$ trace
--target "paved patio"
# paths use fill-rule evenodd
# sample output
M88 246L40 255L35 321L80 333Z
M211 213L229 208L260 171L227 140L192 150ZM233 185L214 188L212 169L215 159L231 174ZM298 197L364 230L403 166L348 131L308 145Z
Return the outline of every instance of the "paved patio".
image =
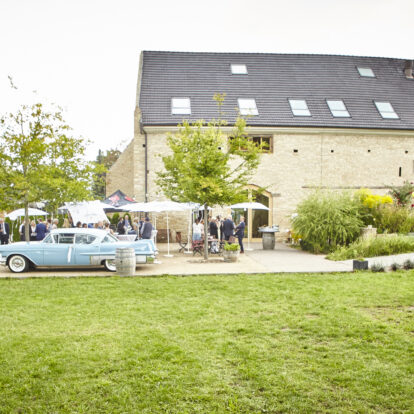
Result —
M225 263L221 256L211 255L206 263L200 255L195 256L191 253L178 253L178 245L170 244L170 251L173 257L166 257L167 249L167 244L158 244L159 253L156 264L137 267L135 276L182 275L206 274L271 273L290 272L294 273L299 272L311 273L352 271L352 262L334 262L325 259L323 255L313 255L282 244L276 244L275 249L271 251L262 249L261 243L251 243L251 249L240 255L238 262L232 263ZM14 274L3 266L0 270L0 278L11 277L15 278L38 277L50 277L54 276L61 277L96 276L106 277L116 274L107 272L102 268L85 268L57 269L41 268L22 274Z

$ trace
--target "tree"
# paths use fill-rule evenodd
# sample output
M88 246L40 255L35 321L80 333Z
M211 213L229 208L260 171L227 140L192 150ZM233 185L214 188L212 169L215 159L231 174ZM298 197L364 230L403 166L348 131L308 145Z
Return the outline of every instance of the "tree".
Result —
M200 120L191 125L187 120L180 125L178 134L168 136L167 141L172 154L162 157L165 170L158 173L157 183L167 197L175 201L186 202L192 201L204 205L204 224L205 234L207 234L208 205L218 205L223 206L246 200L247 196L246 186L257 168L259 163L259 157L262 147L255 144L248 136L246 132L246 120L238 116L229 140L222 129L227 123L223 120L214 120L206 124L204 121ZM220 114L224 95L217 95L213 98L218 102ZM208 259L208 246L205 242L204 251L204 258Z
M93 185L92 189L94 198L102 199L106 197L105 190L106 177L106 173L118 159L122 152L118 149L110 149L103 153L100 149L96 159L95 164L99 169L97 173L93 177Z
M25 237L29 241L29 226L28 209L29 203L46 200L51 211L56 211L59 205L65 201L76 201L90 198L90 186L92 173L96 170L94 166L84 160L85 147L86 143L82 138L75 138L70 135L71 128L64 121L60 110L46 110L40 102L30 106L24 105L15 113L10 113L0 118L0 208L8 208L22 205L25 209Z

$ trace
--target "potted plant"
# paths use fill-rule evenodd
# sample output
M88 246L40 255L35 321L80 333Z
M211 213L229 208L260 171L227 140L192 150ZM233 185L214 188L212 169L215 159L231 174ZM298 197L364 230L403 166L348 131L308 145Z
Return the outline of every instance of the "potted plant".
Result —
M364 257L360 257L353 260L353 270L368 270L368 261L363 258Z
M226 242L223 247L223 257L225 262L236 262L238 258L240 250L240 248L239 244L235 243L228 243Z

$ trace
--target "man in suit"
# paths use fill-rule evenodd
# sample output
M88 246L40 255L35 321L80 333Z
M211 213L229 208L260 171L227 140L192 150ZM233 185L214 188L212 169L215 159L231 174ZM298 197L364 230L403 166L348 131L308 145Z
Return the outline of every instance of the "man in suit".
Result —
M149 217L147 216L145 219L145 221L141 228L141 235L142 239L151 239L153 227Z
M239 245L240 245L240 253L244 253L243 239L245 230L245 220L243 216L240 217L240 222L236 228L236 232L235 235L237 236Z
M123 218L121 216L117 225L117 233L120 235L124 235L125 233L125 223Z
M227 219L224 221L223 226L224 239L227 241L229 241L230 237L233 236L234 226L235 228L234 223L230 214Z
M38 219L38 223L36 226L36 231L35 229L36 236L36 240L39 241L43 240L45 236L47 231L47 227L46 226L43 222L43 219L41 218Z
M9 228L9 224L4 221L4 217L0 217L0 243L1 245L6 244L8 244L9 240L10 229Z

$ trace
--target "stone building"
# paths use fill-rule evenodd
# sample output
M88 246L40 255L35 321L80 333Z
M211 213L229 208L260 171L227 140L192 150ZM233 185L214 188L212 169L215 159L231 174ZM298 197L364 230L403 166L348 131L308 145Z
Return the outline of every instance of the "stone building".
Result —
M299 201L316 188L348 189L369 188L378 193L385 193L388 186L402 184L405 180L414 181L414 86L412 60L386 58L324 55L156 52L143 51L140 58L135 115L135 131L134 138L107 175L107 194L119 189L138 201L149 201L163 198L155 184L156 172L163 168L160 156L168 151L166 144L167 133L177 131L177 126L184 118L192 121L203 119L207 121L218 117L217 106L213 99L214 93L226 93L223 107L224 117L231 126L239 112L248 117L249 135L257 142L266 141L270 149L261 155L261 162L249 188L265 187L266 191L257 200L269 206L269 212L259 211L248 212L249 224L254 237L258 236L257 227L264 224L279 224L283 230L290 227L289 219Z

